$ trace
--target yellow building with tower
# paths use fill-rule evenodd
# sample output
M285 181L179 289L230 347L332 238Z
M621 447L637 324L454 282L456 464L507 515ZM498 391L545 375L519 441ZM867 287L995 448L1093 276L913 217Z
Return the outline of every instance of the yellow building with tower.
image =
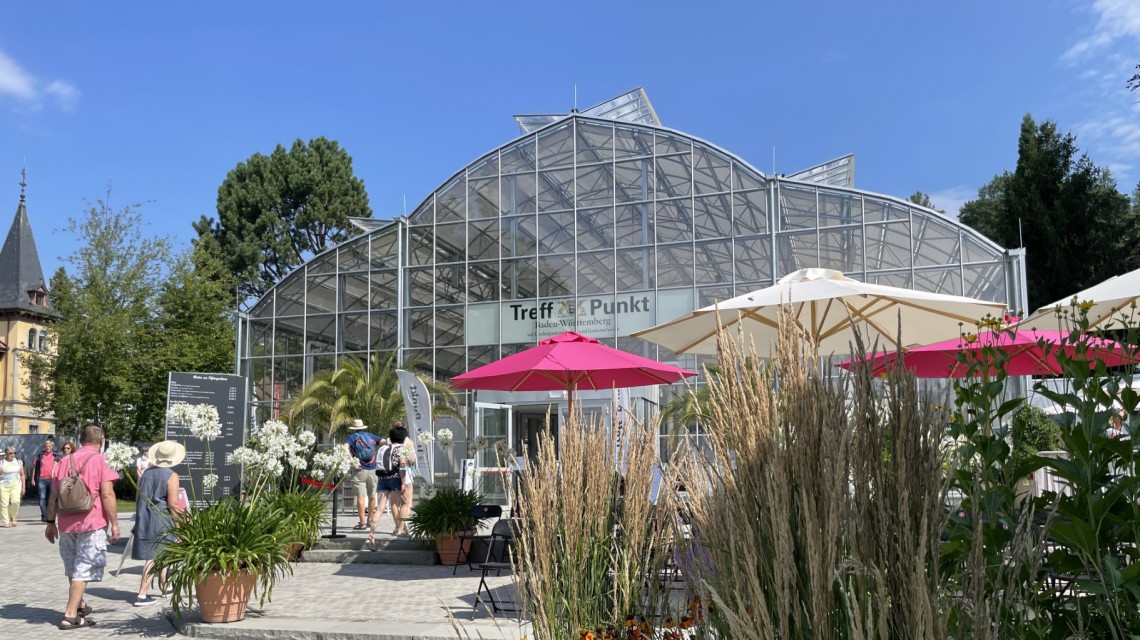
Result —
M24 360L29 352L45 352L53 348L46 332L49 325L60 317L51 305L25 203L25 184L22 179L19 202L14 219L0 251L0 435L54 434L56 425L51 415L38 415L30 403L27 370Z

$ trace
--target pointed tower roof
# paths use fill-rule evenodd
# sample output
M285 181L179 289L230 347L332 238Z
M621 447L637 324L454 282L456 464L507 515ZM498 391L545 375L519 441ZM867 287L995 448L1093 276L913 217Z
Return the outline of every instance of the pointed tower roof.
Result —
M25 182L22 176L20 198L15 217L0 252L0 313L12 312L25 313L43 317L58 318L60 314L51 308L46 285L25 203Z

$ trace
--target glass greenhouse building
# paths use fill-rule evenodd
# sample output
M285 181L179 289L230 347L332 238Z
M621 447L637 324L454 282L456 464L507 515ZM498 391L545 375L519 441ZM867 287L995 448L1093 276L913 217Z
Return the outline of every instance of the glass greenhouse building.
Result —
M1024 253L1004 249L953 219L902 199L854 189L854 159L851 155L792 175L767 175L724 148L661 125L644 91L639 89L587 110L562 115L516 116L523 135L486 154L449 177L409 215L389 221L360 220L361 234L319 255L283 279L254 306L242 326L240 368L250 382L255 421L267 420L317 371L336 367L338 356L396 350L430 365L441 380L535 345L538 339L572 329L633 353L695 369L695 356L680 356L629 335L722 299L770 285L786 273L806 267L832 268L863 281L1005 302L1024 310ZM509 438L516 447L532 436L551 403L566 403L560 394L514 394L476 392L467 405L509 402L513 407L514 428L504 434L499 415L474 428ZM582 395L585 406L607 407L609 394ZM663 401L657 388L634 391L648 405Z

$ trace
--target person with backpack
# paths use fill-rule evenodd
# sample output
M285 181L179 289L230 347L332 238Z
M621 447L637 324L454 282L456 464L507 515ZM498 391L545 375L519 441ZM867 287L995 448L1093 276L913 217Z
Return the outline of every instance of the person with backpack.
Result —
M380 436L367 431L367 426L359 419L355 419L348 429L352 432L346 439L346 445L350 453L358 461L353 480L353 486L356 494L359 523L353 527L354 531L368 529L376 507L377 477L376 473L378 449L382 442Z
M380 447L377 455L376 474L378 481L378 504L370 522L369 543L374 542L374 533L386 503L390 503L395 526L394 536L405 536L404 523L407 514L404 509L403 484L404 486L403 470L406 465L413 464L415 460L414 450L409 454L406 448L408 431L398 420L389 432L388 438Z
M108 542L115 542L120 535L113 483L119 479L119 474L110 468L101 452L105 440L102 428L94 424L87 424L82 431L79 450L63 458L55 467L45 538L53 545L58 538L60 553L69 582L68 598L63 619L57 626L63 630L92 626L96 623L90 616L91 607L85 604L83 597L88 583L101 581L106 563Z

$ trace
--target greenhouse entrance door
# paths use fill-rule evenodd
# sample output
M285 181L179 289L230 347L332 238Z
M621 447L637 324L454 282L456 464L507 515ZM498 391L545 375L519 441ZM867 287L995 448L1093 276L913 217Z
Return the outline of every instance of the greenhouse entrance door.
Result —
M481 436L486 439L486 445L474 454L476 473L475 489L485 496L487 503L509 506L511 501L508 488L511 478L511 472L508 465L514 458L512 419L512 405L475 402L473 438L477 439Z

